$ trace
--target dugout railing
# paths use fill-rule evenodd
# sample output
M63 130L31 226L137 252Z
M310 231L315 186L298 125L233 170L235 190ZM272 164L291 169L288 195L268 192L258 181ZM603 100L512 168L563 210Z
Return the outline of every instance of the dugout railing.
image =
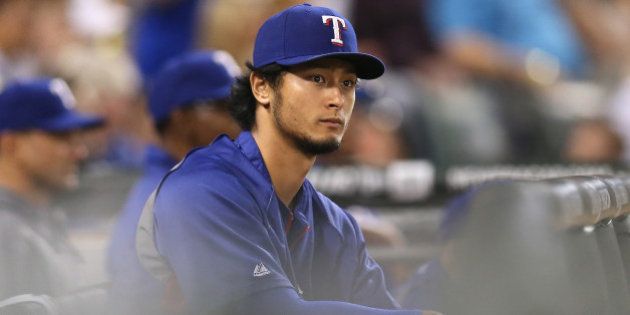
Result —
M504 181L487 184L477 190L469 205L469 212L452 246L453 250L448 268L450 276L445 295L446 314L630 314L630 292L628 288L629 252L629 179L610 176L583 176L534 181Z

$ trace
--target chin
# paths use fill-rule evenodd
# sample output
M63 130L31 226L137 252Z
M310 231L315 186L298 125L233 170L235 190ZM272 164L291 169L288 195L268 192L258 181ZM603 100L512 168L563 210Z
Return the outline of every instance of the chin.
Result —
M321 135L318 137L310 137L311 141L317 142L320 143L329 143L336 142L340 143L343 138L343 133L333 132L328 132Z
M320 139L322 140L308 139L293 139L296 145L300 151L309 156L314 156L322 154L330 153L336 151L340 145L340 141L333 137L334 138Z
M71 178L67 178L61 185L59 185L60 190L66 191L70 191L75 190L79 188L79 181L78 176L72 176Z

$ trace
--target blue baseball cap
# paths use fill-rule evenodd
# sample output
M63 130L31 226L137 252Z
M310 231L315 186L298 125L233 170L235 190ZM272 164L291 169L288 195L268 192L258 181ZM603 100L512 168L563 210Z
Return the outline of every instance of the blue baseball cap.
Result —
M155 76L149 84L148 95L149 111L156 123L166 120L175 109L189 105L197 101L210 101L227 99L230 95L232 86L235 81L235 77L240 74L240 69L232 57L226 51L215 51L210 50L184 54L169 61Z
M374 56L358 51L356 34L350 22L337 12L329 8L313 6L309 4L301 4L289 8L269 18L260 28L255 43L253 58L253 66L257 69L274 63L285 66L292 66L319 59L329 57L339 58L347 61L354 65L358 77L364 79L376 79L386 71L383 62Z
M93 128L103 125L104 120L100 117L80 113L74 109L75 105L74 97L67 84L60 78L39 78L34 80L24 81L16 81L7 85L0 95L0 132L11 131L42 130L52 132L61 132Z

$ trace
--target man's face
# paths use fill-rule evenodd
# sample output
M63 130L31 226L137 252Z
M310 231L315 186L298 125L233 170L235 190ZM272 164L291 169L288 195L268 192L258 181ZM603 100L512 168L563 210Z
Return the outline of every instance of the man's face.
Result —
M87 157L87 147L82 143L78 132L51 133L40 131L30 131L16 135L15 159L19 169L29 177L34 185L42 189L53 191L73 189L79 185L78 174L79 162Z
M224 133L234 139L240 132L240 128L236 122L230 115L224 101L202 101L180 109L171 116L171 130L179 134L181 141L185 141L191 148L208 145L214 139L218 136Z
M354 106L357 77L349 63L336 59L325 59L290 68L284 75L271 103L271 108L277 127L283 135L287 137L305 154L311 156L332 152L338 148L345 132Z

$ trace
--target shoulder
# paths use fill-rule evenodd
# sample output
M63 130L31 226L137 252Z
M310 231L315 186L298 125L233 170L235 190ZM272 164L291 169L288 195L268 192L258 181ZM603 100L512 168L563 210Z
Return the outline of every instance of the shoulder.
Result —
M25 249L36 240L35 233L24 219L9 209L0 209L0 252L5 253L10 252L15 254L17 250L22 251Z
M221 209L249 209L249 211L260 208L259 206L271 191L270 187L261 189L253 184L257 175L243 170L242 162L238 157L230 156L231 152L218 152L211 147L205 147L190 153L180 164L167 174L160 185L155 202L155 212L157 216L168 213L179 216L175 213L183 213L198 214L213 211L218 214Z
M188 189L193 189L200 186L212 186L219 188L227 185L212 185L216 183L231 182L236 180L237 173L234 172L234 167L225 156L225 152L223 152L214 145L196 149L192 151L178 164L170 171L165 176L161 183L160 194L167 186L170 190L173 187L184 187Z
M204 183L223 183L225 180L230 182L248 179L257 175L244 171L251 168L250 163L230 139L224 136L212 142L211 145L195 149L188 153L186 157L170 171L168 173L163 180L165 184L176 182L179 184L185 184L189 182L199 183L200 181ZM217 185L218 188L225 185Z
M239 185L240 179L236 173L230 171L225 164L215 157L207 156L205 160L195 157L192 159L183 161L182 165L170 172L163 180L159 188L156 203L158 203L170 200L183 204L201 202L209 198L217 196L223 196L227 198L235 197L244 193L243 185Z
M25 221L11 210L7 209L0 208L0 234L11 234L16 231L24 229L27 225Z

